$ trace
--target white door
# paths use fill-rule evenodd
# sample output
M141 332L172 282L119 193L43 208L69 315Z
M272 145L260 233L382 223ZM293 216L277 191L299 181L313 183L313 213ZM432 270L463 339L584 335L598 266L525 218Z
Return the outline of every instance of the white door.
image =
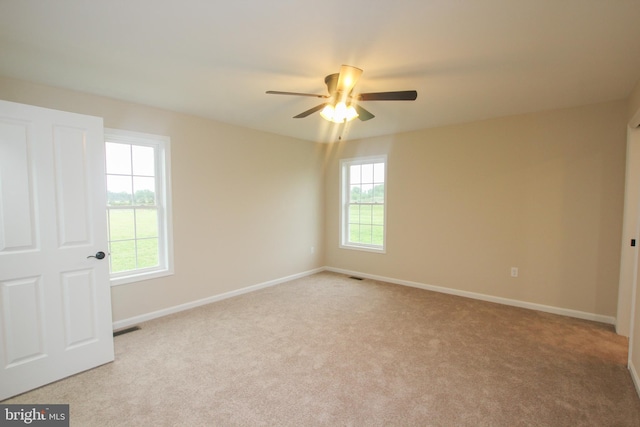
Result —
M114 360L108 260L88 257L107 250L105 202L103 122L101 118L80 115L8 102L0 100L0 400Z

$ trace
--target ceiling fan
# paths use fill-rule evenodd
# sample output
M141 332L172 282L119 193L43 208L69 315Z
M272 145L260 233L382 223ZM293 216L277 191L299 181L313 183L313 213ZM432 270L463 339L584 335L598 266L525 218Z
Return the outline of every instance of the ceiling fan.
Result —
M413 90L403 91L381 92L353 94L353 89L364 70L348 65L342 65L339 73L327 75L324 80L328 90L328 95L275 91L267 91L268 94L303 96L322 98L330 100L294 116L293 118L303 118L320 110L320 115L327 120L337 123L343 123L358 118L362 121L370 120L376 116L358 104L359 101L414 101L417 97L417 91Z

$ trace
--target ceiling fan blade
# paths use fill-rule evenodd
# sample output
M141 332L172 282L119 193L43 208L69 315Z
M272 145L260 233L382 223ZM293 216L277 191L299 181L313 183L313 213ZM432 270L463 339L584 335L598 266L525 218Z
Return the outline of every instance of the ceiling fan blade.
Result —
M327 104L328 103L324 103L317 106L303 112L293 117L294 118L303 118L309 116L309 115L318 111L324 108Z
M340 71L337 84L337 91L342 93L345 98L348 94L349 95L355 85L363 72L363 70L352 66L346 65L342 65Z
M320 98L329 98L329 96L327 95L312 94L304 93L291 92L277 91L266 91L266 94L288 95L300 96L304 96Z
M375 117L374 115L364 108L357 104L355 104L354 107L356 110L358 114L358 118L362 121L370 120L371 119Z
M417 97L417 91L413 90L408 91L395 91L389 92L367 93L362 93L358 95L358 100L363 101L395 100L414 101Z

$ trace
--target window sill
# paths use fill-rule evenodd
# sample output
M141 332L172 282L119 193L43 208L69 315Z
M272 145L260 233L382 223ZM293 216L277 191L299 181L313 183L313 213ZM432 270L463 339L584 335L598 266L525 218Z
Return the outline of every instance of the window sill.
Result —
M383 247L368 246L362 245L348 245L342 244L338 246L342 249L355 250L360 251L377 253L382 254L386 254L386 249Z
M162 271L157 271L138 273L133 272L129 275L116 277L110 279L110 284L112 287L147 280L173 275L174 274L173 270L160 270Z

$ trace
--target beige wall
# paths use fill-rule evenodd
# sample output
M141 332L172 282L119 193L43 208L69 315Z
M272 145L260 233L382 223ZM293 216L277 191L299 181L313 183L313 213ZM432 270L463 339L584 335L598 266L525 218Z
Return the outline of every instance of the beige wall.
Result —
M112 287L114 321L121 320L306 271L323 266L323 146L290 138L244 129L194 117L95 96L8 79L0 78L0 99L103 117L106 127L171 136L172 176L175 253L175 276ZM315 254L311 254L310 246L315 246Z
M621 101L589 106L517 116L344 143L332 147L326 178L326 264L331 267L567 309L614 317L616 313L625 168L627 102ZM338 248L339 159L374 154L388 154L388 195L387 254L378 254ZM519 267L519 278L510 277L511 266Z
M616 316L623 200L627 105L624 101L505 118L330 145L320 145L115 100L0 77L0 95L2 99L104 117L106 127L167 135L172 139L173 193L176 275L113 288L114 321L121 320L317 268L327 266L607 316ZM387 255L338 249L338 159L373 154L389 154ZM519 267L520 277L510 278L511 266Z

